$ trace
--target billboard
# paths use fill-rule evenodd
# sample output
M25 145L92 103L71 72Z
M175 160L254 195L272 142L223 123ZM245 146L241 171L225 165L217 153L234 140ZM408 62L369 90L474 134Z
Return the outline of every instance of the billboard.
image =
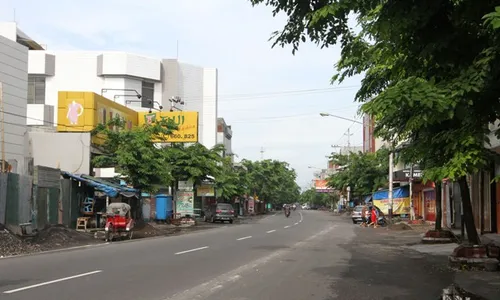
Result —
M193 143L198 141L198 112L188 111L177 111L173 112L155 112L151 113L145 112L138 112L138 125L142 125L154 122L160 118L165 119L170 119L178 126L178 130L174 131L168 138L167 136L167 142L193 142Z
M58 117L57 132L87 132L93 130L99 123L104 124L111 119L117 116L121 117L126 121L128 129L137 125L137 112L131 109L92 92L70 92L60 91L58 94Z
M321 193L327 193L332 192L335 190L332 188L328 187L328 183L327 180L317 179L315 181L315 186L316 192Z
M179 128L167 138L168 142L198 142L198 112L187 111L167 112L157 112L153 113L143 112L138 112L134 110L92 92L76 92L60 91L58 94L58 107L57 132L88 132L92 130L99 124L105 124L110 120L116 117L120 117L125 120L126 128L130 129L135 126L142 125L155 121L158 118L165 118L173 120ZM92 138L93 143L101 144L103 140L97 136Z
M404 187L394 188L393 191L393 214L398 215L404 215L410 213L410 207L409 186L402 186ZM379 208L384 214L388 214L390 206L389 195L388 190L382 190L373 193L373 204Z

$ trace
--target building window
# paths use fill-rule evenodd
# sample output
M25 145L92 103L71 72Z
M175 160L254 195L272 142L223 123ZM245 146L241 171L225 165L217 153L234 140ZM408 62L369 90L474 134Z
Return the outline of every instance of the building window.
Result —
M141 102L141 106L144 107L149 108L153 108L154 106L154 83L142 81L142 89L141 96L142 94Z
M28 104L45 104L46 81L45 77L35 76L28 75Z

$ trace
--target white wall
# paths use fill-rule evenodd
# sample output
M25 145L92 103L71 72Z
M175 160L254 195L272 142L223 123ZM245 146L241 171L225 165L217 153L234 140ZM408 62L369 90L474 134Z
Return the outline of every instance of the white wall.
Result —
M175 96L179 96L185 103L183 110L199 112L199 142L209 148L215 146L217 142L217 117L218 95L218 82L217 69L213 68L205 68L184 63L180 63L175 60L163 60L163 66L165 71L165 75L163 81L164 86L163 93L163 105L167 110L170 105L168 98Z
M91 91L101 95L101 89L111 89L103 92L103 96L119 103L134 108L141 106L133 91L123 91L124 89L135 90L141 94L143 80L153 81L160 80L161 60L120 52L82 51L58 51L50 53L55 56L55 67L54 76L46 76L46 105L54 106L54 123L57 122L58 91ZM155 82L155 101L161 102L161 82ZM33 60L29 62L33 65L32 69L41 64L41 55L33 56ZM131 103L126 103L128 99Z
M202 133L205 146L210 148L214 146L216 142L218 107L218 73L216 68L204 68L203 77L203 113L204 127Z
M3 84L4 127L5 129L5 155L6 159L14 168L13 172L23 174L27 172L25 161L26 154L25 149L26 139L25 141L26 127L27 99L27 82L28 60L28 49L25 47L7 38L0 36L0 80Z
M34 165L40 165L55 168L60 168L61 170L73 173L90 175L90 133L72 133L50 132L43 132L29 131L29 150L34 160Z
M0 36L4 37L12 41L16 42L17 38L17 26L15 22L1 22L0 25Z

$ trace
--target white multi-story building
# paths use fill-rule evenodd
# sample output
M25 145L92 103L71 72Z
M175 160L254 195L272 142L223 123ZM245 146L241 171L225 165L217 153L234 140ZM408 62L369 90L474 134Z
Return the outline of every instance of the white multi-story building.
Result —
M28 143L26 121L28 86L28 52L30 49L35 51L44 49L23 32L17 28L16 23L0 23L0 82L2 85L2 104L3 110L0 114L0 120L2 120L3 132L0 138L1 147L0 154L0 164L3 157L12 173L25 174L29 173L30 158L27 151L27 141Z
M28 99L28 115L29 125L44 125L57 123L58 91L92 91L116 102L139 111L147 110L150 104L156 109L170 110L174 103L174 109L181 109L187 111L197 111L199 115L199 142L208 147L213 147L216 143L217 110L218 88L217 69L200 67L182 63L174 59L159 59L121 52L71 51L29 51L29 81L30 93ZM176 103L170 101L177 96L182 102Z

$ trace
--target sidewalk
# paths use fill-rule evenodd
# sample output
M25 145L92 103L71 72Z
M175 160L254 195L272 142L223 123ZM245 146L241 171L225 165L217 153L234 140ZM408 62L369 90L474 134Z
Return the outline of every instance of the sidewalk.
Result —
M409 230L395 231L384 228L358 228L358 234L371 243L397 249L401 249L400 253L402 259L412 260L415 259L424 259L428 262L433 262L434 268L430 272L450 273L452 282L462 288L474 294L493 300L500 299L500 272L474 271L470 271L454 270L448 267L448 257L458 245L457 243L447 244L421 244L422 232L428 230L423 227L413 230Z

